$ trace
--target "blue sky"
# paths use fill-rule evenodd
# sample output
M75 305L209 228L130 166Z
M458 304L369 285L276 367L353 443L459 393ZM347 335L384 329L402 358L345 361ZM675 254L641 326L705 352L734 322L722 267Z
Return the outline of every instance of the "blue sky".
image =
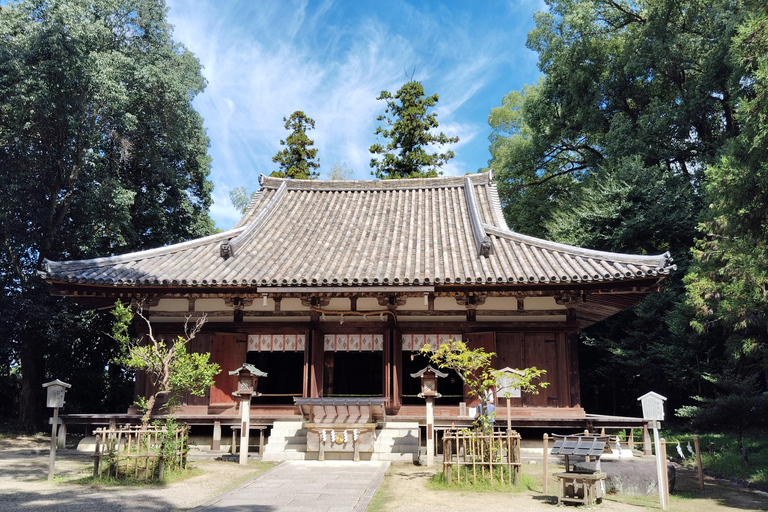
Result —
M375 99L383 89L394 93L407 79L406 72L422 83L427 94L439 93L440 99L436 107L441 131L462 141L451 146L457 156L443 168L446 176L474 172L487 166L490 128L486 122L491 109L500 105L503 95L538 80L537 55L525 47L527 32L533 28L533 12L547 9L542 0L476 1L385 1L193 0L168 0L170 22L175 26L174 38L192 51L200 61L209 86L193 103L203 117L211 141L213 200L211 215L220 229L229 229L240 217L229 201L229 189L243 185L250 190L258 189L258 176L277 169L271 158L281 148L279 141L288 135L281 119L300 109L316 121L316 129L308 132L318 150L322 179L336 162L354 170L353 179L371 179L369 146L377 140L374 133L385 104Z

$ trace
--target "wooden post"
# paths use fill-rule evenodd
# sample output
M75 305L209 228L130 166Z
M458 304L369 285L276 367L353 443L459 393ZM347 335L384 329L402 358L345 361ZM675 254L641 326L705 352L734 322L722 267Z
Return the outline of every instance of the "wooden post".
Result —
M49 460L48 482L51 482L53 480L55 460L56 456L57 440L57 432L58 414L59 408L54 406L53 411L51 442Z
M699 439L698 435L694 435L694 440L696 460L697 464L699 484L700 490L704 490L703 470L702 465L701 459Z
M664 438L661 438L660 443L661 443L661 447L660 451L662 468L663 486L662 506L664 510L667 510L669 506L669 489L668 476L666 454L666 442Z
M629 450L632 451L634 450L634 430L635 429L631 428L629 429L628 444Z
M426 442L427 446L427 467L434 467L435 440L434 442L434 397L428 396L425 397L426 403L426 429L427 438Z
M65 420L60 420L60 424L58 430L57 440L58 448L65 449L66 445L65 446L66 441L67 429Z
M245 466L248 462L248 454L249 446L248 448L250 424L250 407L251 395L241 396L241 431L240 448L239 463Z
M508 395L506 398L506 405L507 425L507 430L511 432L511 399Z
M548 445L549 439L546 433L543 436L543 493L547 495L548 487L548 451L549 453Z
M652 455L651 440L648 427L648 423L644 421L643 428L643 455Z
M667 508L665 498L665 494L666 466L665 447L663 447L659 438L658 427L658 421L653 421L654 442L656 450L657 476L657 485L662 509L666 510ZM662 448L664 451L662 454Z
M221 425L221 421L215 419L213 429L213 440L211 449L214 451L219 451L221 447L221 436L222 432Z

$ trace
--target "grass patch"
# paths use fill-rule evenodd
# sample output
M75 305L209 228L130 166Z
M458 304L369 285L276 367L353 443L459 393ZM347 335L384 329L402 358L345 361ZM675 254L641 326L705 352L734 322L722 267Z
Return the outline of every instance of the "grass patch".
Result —
M462 479L458 482L456 470L454 471L452 483L449 484L447 478L440 472L434 475L427 483L427 488L434 490L442 490L451 491L456 490L465 491L488 492L519 492L533 489L540 487L540 483L531 475L524 473L521 474L517 485L510 485L507 481L502 483L497 473L492 481L487 474L484 479L479 473L474 484L470 474L469 482L463 474Z
M745 466L742 460L742 455L738 448L736 436L732 434L703 434L699 435L702 464L704 468L715 472L728 478L740 479L750 483L768 485L768 432L755 431L743 436L743 444L748 453L748 462ZM693 446L693 434L664 430L663 435L667 441L667 455L672 458L680 460L676 447L679 440L686 458L681 462L688 468L695 469L696 465L695 458L688 453L687 446L689 440ZM710 454L710 443L714 443L714 450Z
M203 474L204 470L198 467L191 466L186 470L164 471L164 479L154 478L148 479L131 477L118 479L112 476L108 477L104 476L101 478L90 475L71 480L65 482L86 485L117 486L160 486L183 481Z

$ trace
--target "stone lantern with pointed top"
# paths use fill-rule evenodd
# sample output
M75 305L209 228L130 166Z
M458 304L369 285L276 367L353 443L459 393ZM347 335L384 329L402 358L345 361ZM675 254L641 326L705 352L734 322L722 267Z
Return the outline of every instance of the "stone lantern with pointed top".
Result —
M429 365L421 370L410 375L414 378L421 378L421 392L418 396L426 399L427 447L427 466L430 467L434 465L434 445L435 441L434 436L434 399L441 396L437 390L437 379L446 377L449 375L434 369Z
M439 398L441 395L437 391L437 379L446 377L449 375L434 369L430 365L415 373L411 374L411 377L416 378L421 378L421 392L418 396L422 398L430 397L435 398Z
M229 375L237 375L238 379L237 390L233 394L240 397L241 401L241 417L242 423L241 428L240 451L240 456L239 460L240 464L247 464L248 456L248 447L250 424L250 404L252 396L261 396L256 390L258 377L267 377L267 373L263 372L251 364L245 363L239 368L229 372Z
M251 364L245 363L239 368L229 372L229 375L238 375L238 382L237 391L232 393L242 398L246 395L251 396L260 396L261 394L256 391L258 379L260 377L267 377L267 373L260 370Z

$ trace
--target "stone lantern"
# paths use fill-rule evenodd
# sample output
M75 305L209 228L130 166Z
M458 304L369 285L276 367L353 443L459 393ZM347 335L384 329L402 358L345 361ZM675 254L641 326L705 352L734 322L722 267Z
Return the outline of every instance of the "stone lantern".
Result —
M239 368L229 372L229 375L237 375L238 379L237 390L232 394L241 398L241 428L240 453L239 464L247 464L248 454L248 447L250 424L250 405L252 396L261 396L256 390L259 377L267 377L267 373L263 372L251 364L245 363Z
M434 465L434 399L441 396L437 391L437 379L446 377L449 375L435 369L428 365L428 366L410 376L414 378L421 378L421 392L418 396L426 399L426 416L427 438L427 466L430 467Z
M267 377L267 373L263 372L251 364L246 363L239 368L229 372L229 375L238 375L238 382L237 391L233 392L233 394L242 398L246 395L251 396L260 396L261 394L256 391L258 379L260 377Z
M416 378L421 378L421 392L418 396L422 398L430 397L434 398L438 398L441 396L437 391L437 379L446 377L449 375L435 369L428 365L427 367L415 373L411 374L411 377Z

